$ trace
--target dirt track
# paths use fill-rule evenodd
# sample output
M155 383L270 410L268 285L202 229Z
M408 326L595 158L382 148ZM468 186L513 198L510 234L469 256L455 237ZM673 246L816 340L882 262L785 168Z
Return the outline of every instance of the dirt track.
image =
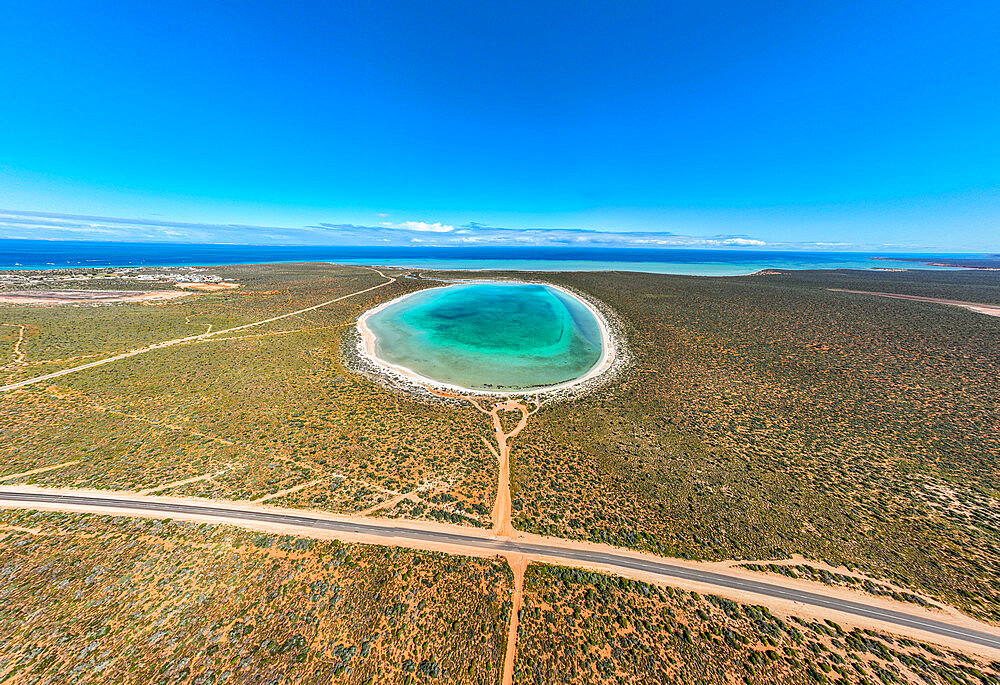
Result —
M386 282L364 289L312 306L259 321L230 328L157 343L93 362L28 379L0 387L0 391L7 391L12 390L106 364L123 359L155 350L190 342L203 340L215 336L233 332L303 314L363 293L383 287L395 282L397 278L387 276L379 270L371 269L387 280Z
M722 563L687 562L601 545L523 534L513 527L511 516L510 467L511 443L541 406L531 409L517 398L498 401L430 390L436 394L464 400L490 419L496 445L485 442L498 461L497 490L492 513L492 531L420 521L380 520L364 516L380 509L380 504L356 516L334 516L327 513L278 509L250 503L145 497L138 493L88 492L21 487L0 489L0 507L25 507L61 511L95 511L111 514L227 523L249 528L375 544L403 546L475 556L505 556L515 578L502 683L512 683L525 567L534 561L587 568L649 582L716 594L746 603L761 604L780 614L828 618L849 626L882 630L1000 659L1000 629L975 621L953 609L930 610L844 588L777 576L762 581L760 573ZM211 339L218 336L294 316L394 283L396 279L376 270L387 281L332 300L250 324L159 343L105 359L4 386L0 390L10 390L168 346ZM951 305L1000 317L1000 306L865 291L842 291ZM504 431L503 414L520 412L519 420L510 431ZM42 499L16 500L17 493L37 495ZM104 505L99 499L116 498Z
M830 288L830 291L869 295L914 301L941 304L959 307L983 314L1000 317L1000 305L983 304L943 299L901 294L869 291L864 291Z
M26 328L24 324L3 323L2 326L18 327L18 337L15 342L13 349L14 359L13 364L16 365L25 363L25 354L23 351L23 346Z
M519 623L519 613L523 606L523 593L524 577L529 561L526 557L519 555L507 555L507 561L514 575L514 580L506 646L504 663L501 680L501 685L512 685L516 658Z
M397 546L478 557L504 556L514 564L547 563L588 569L657 584L726 597L744 603L766 606L778 615L830 619L844 626L875 629L1000 660L1000 628L977 621L952 608L932 609L869 595L853 589L780 576L764 576L757 572L727 566L725 562L696 562L674 559L604 545L524 534L512 539L495 536L488 530L425 521L391 520L339 515L309 510L285 509L243 502L171 497L146 497L130 492L91 491L15 486L0 488L0 508L27 508L50 511L88 512L112 515L229 524L255 530L369 544ZM507 647L516 651L516 639Z

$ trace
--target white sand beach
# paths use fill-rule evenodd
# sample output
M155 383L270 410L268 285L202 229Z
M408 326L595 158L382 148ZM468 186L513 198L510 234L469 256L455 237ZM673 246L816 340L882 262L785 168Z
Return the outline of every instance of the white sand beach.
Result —
M424 376L409 368L392 363L378 357L376 350L377 337L367 324L368 317L425 289L405 294L381 304L367 311L358 319L357 324L361 337L358 347L359 353L381 372L415 385L469 394L497 396L519 395L535 395L560 391L589 382L607 372L614 364L620 345L606 318L598 308L586 298L563 287L550 283L504 280L472 280L456 282L439 288L483 283L513 285L544 285L560 291L580 302L592 313L600 328L602 340L602 357L585 375L560 384L523 390L501 391L468 388L444 382Z

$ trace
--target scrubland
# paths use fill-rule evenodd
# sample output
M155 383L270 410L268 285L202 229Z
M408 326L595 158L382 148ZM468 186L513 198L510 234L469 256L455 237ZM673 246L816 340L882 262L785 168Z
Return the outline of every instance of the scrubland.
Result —
M634 360L624 374L601 390L543 408L524 432L511 456L516 527L529 531L612 543L686 558L763 560L787 558L791 553L852 568L924 592L993 621L1000 620L1000 504L997 489L1000 459L1000 321L959 308L828 291L830 287L903 292L916 280L924 284L918 293L981 302L1000 302L1000 275L990 272L943 274L829 272L712 279L628 274L562 274L551 278L607 302L621 317Z
M400 493L414 492L418 501L406 500L382 515L399 515L486 526L495 478L495 461L481 440L480 422L467 412L389 392L377 384L344 368L344 337L360 312L422 283L404 280L299 316L137 356L0 395L0 460L6 466L1 476L75 460L70 466L4 483L137 490L149 490L196 478L194 482L159 490L165 494L254 500L348 512L365 510ZM275 265L266 267L221 267L213 271L242 284L240 291L193 295L178 303L150 306L64 307L9 307L0 309L4 321L26 323L26 364L7 364L7 383L101 357L78 358L82 354L108 355L151 343L257 321L315 304L385 282L374 270L324 265ZM74 354L74 360L57 364L35 363Z
M496 683L503 657L511 578L505 562L245 531L232 527L90 515L10 511L0 513L0 681L22 683ZM532 566L527 570L514 683L529 683L928 683L981 685L1000 682L999 664L938 647L869 630L847 629L835 623L774 615L763 607L562 567Z
M496 683L502 663L511 579L508 567L499 561L246 532L232 527L21 511L0 514L0 682L21 683L391 683Z
M632 359L616 378L578 397L547 400L516 439L511 452L514 525L523 531L609 543L687 558L743 561L764 573L795 575L918 603L930 597L1000 624L1000 320L953 307L829 291L833 288L901 293L984 303L1000 303L1000 273L805 272L722 279L612 273L534 275L594 297L612 308ZM65 672L82 682L266 682L312 682L313 673L371 682L497 682L510 582L503 563L316 542L176 524L21 513L3 515L0 543L6 583L0 610L0 666L10 682L41 682ZM54 465L54 470L2 480L4 484L99 488L254 501L343 512L364 512L409 492L413 496L374 514L489 526L498 465L483 439L492 435L488 419L467 404L439 402L389 390L346 364L352 323L370 306L434 282L404 277L392 284L296 317L146 354L0 395L0 478ZM528 575L515 682L996 682L996 666L892 637L771 615L760 609L575 571L531 566ZM240 290L198 294L161 304L87 307L0 307L0 377L5 384L165 340L266 319L382 283L385 279L367 268L299 264L211 268L212 273L242 284ZM807 559L792 566L770 564L793 554Z
M514 682L520 685L559 683L716 683L781 684L854 683L930 683L976 685L1000 683L1000 665L921 643L868 630L846 629L836 623L775 616L764 607L745 605L725 599L560 567L533 566L527 571L519 641L520 656Z

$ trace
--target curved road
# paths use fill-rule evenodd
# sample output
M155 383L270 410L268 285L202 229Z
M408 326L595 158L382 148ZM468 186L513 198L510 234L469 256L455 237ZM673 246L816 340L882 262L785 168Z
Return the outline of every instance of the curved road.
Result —
M885 624L905 627L993 649L1000 649L1000 634L954 625L950 623L793 588L789 588L763 581L750 580L673 564L666 560L653 560L594 550L570 549L558 546L435 530L423 530L402 526L320 518L273 512L206 505L107 497L0 491L0 505L29 507L33 503L53 504L75 511L107 507L164 514L173 514L283 525L381 538L413 541L418 548L420 542L457 545L473 551L524 555L568 562L574 565L597 565L619 569L626 577L631 570L796 602L809 606L824 608L879 621Z

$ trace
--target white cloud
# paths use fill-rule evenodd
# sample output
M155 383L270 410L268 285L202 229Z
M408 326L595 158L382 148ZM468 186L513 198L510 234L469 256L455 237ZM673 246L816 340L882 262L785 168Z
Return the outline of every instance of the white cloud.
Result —
M675 240L657 239L633 238L628 240L628 244L637 245L678 245L687 244L683 241Z
M396 224L389 222L382 222L382 226L389 228L414 231L425 232L446 233L455 230L455 226L439 223L430 223L419 221L408 221Z
M750 246L763 246L767 244L763 241L754 239L740 238L729 238L721 241L721 244L727 245Z
M250 226L234 224L210 224L175 222L163 219L102 217L0 209L0 238L11 237L50 239L82 239L208 243L233 243L287 245L355 246L378 245L414 245L546 246L550 247L714 248L753 249L762 248L813 247L808 244L773 243L738 234L703 236L680 235L665 231L619 232L582 228L536 228L516 229L491 226L473 222L460 226L425 221L383 222L374 226L326 223L296 227Z

